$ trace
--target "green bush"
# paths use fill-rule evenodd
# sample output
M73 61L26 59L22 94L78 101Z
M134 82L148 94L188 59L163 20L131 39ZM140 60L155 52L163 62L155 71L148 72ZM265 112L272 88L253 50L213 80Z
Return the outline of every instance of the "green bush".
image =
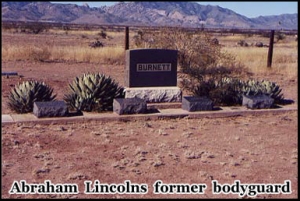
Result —
M25 113L32 112L33 108L34 102L53 101L55 99L56 95L52 95L53 91L54 90L43 82L33 81L27 81L20 84L16 85L11 91L8 98L9 99L8 104L9 108L14 111L18 113Z
M89 112L94 111L100 112L107 111L111 111L113 108L113 98L124 98L124 88L119 86L116 82L109 77L99 73L94 74L85 74L81 77L76 77L74 81L69 85L70 92L64 96L64 99L71 110L74 109L78 111L85 111Z

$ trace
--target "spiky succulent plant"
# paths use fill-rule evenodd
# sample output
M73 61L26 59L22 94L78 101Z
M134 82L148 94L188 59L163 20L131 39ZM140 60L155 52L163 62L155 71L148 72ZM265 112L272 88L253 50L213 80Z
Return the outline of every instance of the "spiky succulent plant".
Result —
M53 101L57 95L53 95L53 89L47 85L43 82L33 81L27 81L17 85L11 90L9 96L8 95L9 102L8 100L8 105L10 109L17 112L18 113L28 113L33 111L33 106L34 102Z
M224 77L218 82L216 82L216 88L220 88L223 90L221 90L223 95L220 97L225 100L227 101L222 101L227 105L237 105L242 104L242 94L244 94L245 88L245 83L241 80L240 79Z
M260 84L261 85L261 89L262 93L267 95L274 99L274 103L275 103L279 104L283 102L284 98L283 94L281 93L282 89L281 90L280 86L273 82L265 80L262 80Z
M193 91L194 95L203 96L203 95L208 96L217 104L234 105L238 105L242 104L243 95L259 95L264 94L273 98L275 103L280 104L284 100L283 95L279 86L275 83L266 80L258 81L251 79L245 82L239 79L233 78L229 78L225 77L220 80L213 82L211 80L207 82L203 82Z
M84 75L81 77L76 77L74 81L68 85L70 90L68 94L65 94L64 99L71 110L84 111L90 112L91 111L103 112L104 111L111 111L113 107L113 98L120 98L124 97L124 91L123 87L121 87L110 77L100 73L95 73L93 74L89 73Z

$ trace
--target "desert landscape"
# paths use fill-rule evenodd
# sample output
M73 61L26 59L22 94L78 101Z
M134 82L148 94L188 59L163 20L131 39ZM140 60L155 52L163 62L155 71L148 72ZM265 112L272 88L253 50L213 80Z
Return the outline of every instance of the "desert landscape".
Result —
M183 118L137 121L113 121L109 122L95 121L81 121L69 123L41 124L37 122L6 124L2 124L2 198L254 198L249 196L241 197L237 194L212 194L212 181L216 180L221 184L232 184L237 180L245 184L282 184L288 179L291 183L291 194L257 194L255 198L298 198L298 114L296 110L283 113L279 113L221 118L203 118L197 119ZM53 88L58 100L62 100L68 89L68 84L76 77L89 72L100 72L110 76L124 86L125 55L124 44L124 29L83 29L65 30L61 28L51 28L36 34L13 27L2 30L2 72L17 72L18 76L2 76L2 114L16 114L7 105L10 90L17 84L29 80L35 80L45 82ZM235 61L247 72L242 78L247 79L267 80L277 83L281 88L285 98L294 101L293 105L297 108L298 100L298 43L293 35L285 34L283 38L277 38L274 48L272 68L267 68L268 47L246 46L239 45L240 40L250 44L258 42L269 45L269 38L258 34L210 33L213 38L217 38L222 49L235 57ZM37 184L49 180L55 184L78 184L79 194L9 194L13 182L22 180ZM148 185L148 192L143 194L88 194L84 192L84 181L97 181L109 184L122 184L129 179L131 183ZM153 185L158 179L164 183L181 184L206 184L207 188L203 194L153 194ZM137 48L133 38L142 30L130 28L130 49ZM102 42L103 47L93 48L88 45L98 40ZM183 74L179 70L178 77Z

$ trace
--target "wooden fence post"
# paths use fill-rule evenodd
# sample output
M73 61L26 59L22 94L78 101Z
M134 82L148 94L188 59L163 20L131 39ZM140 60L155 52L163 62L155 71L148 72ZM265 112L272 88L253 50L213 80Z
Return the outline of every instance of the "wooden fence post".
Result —
M125 30L125 50L128 50L129 48L129 27L126 27Z
M271 67L272 65L273 50L274 38L274 32L276 31L272 30L271 31L270 40L269 47L268 56L267 67Z

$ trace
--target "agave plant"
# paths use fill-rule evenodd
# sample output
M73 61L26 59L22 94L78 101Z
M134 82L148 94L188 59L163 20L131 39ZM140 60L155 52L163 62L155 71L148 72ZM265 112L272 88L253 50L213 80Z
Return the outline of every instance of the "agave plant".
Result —
M33 110L33 106L34 102L52 101L55 99L56 95L52 95L53 91L54 90L43 82L33 81L27 81L22 83L15 86L11 91L8 98L9 99L8 104L9 108L14 111L18 113L25 113L32 112Z
M208 96L213 100L215 104L228 105L238 105L242 104L243 95L259 95L264 94L273 98L275 103L279 104L283 102L284 98L280 88L277 84L266 80L258 81L251 79L245 82L239 79L225 77L220 80L213 82L211 80L207 82L204 81L200 83L200 85L193 90L194 95L202 96L204 95Z
M69 85L70 92L64 96L64 100L65 100L70 109L74 109L78 111L88 111L86 112L95 111L99 112L106 111L111 111L113 107L113 98L120 98L124 97L124 89L121 87L113 80L109 76L105 76L104 74L97 73L95 74L85 74L81 77L76 77L74 81L71 83Z
M261 85L261 89L263 93L269 96L274 99L274 102L279 104L283 102L284 101L284 97L282 93L281 92L282 90L279 85L276 84L276 83L264 80L262 80Z
M216 88L220 90L216 90L218 91L210 93L215 97L213 98L219 100L220 103L227 105L237 105L242 104L242 96L244 88L244 82L241 80L234 78L223 77L220 81L216 82Z

